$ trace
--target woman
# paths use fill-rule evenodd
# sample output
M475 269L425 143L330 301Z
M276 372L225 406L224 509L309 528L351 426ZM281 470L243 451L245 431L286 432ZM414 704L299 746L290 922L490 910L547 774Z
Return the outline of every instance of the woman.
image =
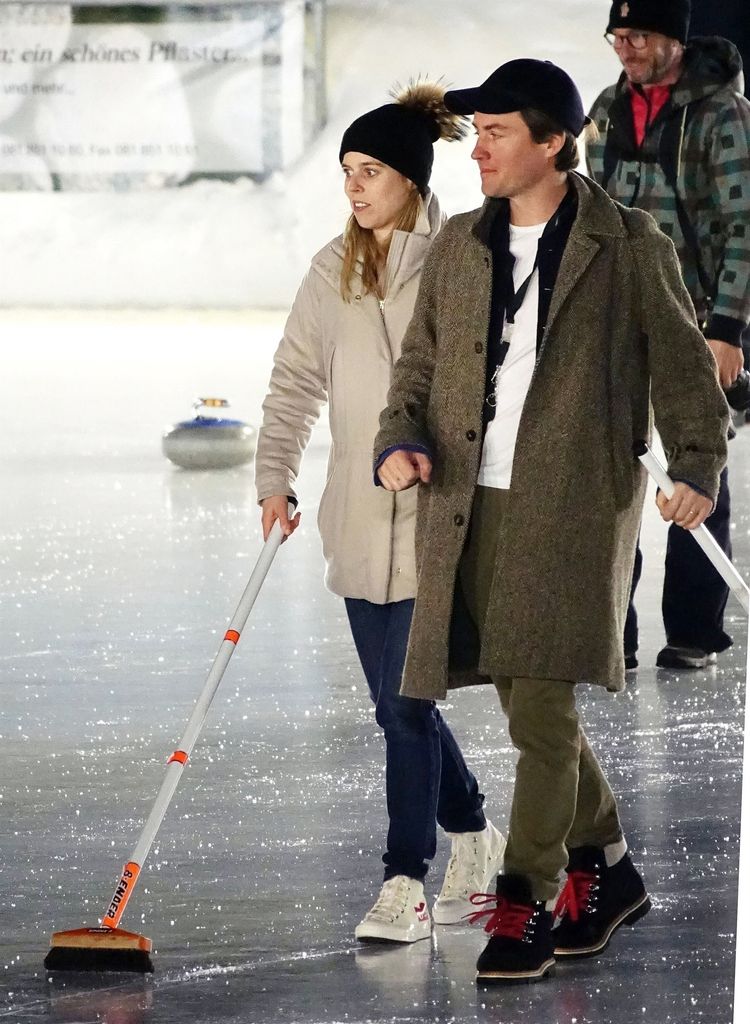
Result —
M435 140L462 138L465 123L442 106L443 89L436 84L418 81L387 104L358 117L344 134L339 156L352 213L344 233L318 252L295 300L275 357L256 454L256 481L265 537L277 519L287 537L298 527L299 515L287 518L287 500L296 501L294 485L305 446L324 402L328 400L332 440L327 481L318 512L329 589L343 597L356 646L386 744L386 794L389 819L383 888L373 906L355 930L357 940L409 943L430 936L431 920L422 885L436 847L436 819L452 838L452 855L433 917L437 923L456 923L473 910L468 896L486 889L499 869L505 839L483 816L482 795L435 703L401 697L399 691L416 588L414 545L416 488L396 495L373 485L372 445L403 336L414 307L423 261L443 221L436 198L428 189Z

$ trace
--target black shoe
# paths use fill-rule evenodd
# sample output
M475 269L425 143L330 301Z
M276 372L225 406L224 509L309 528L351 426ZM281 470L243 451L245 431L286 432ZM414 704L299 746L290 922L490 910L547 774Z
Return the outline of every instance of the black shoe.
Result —
M657 655L656 666L664 668L678 668L700 669L708 667L716 663L717 657L715 652L707 652L697 648L684 647L668 644Z
M638 662L637 657L635 653L631 654L626 653L624 657L625 667L626 672L632 671L638 669Z
M588 846L570 849L566 883L555 911L562 916L560 924L553 932L555 957L578 958L594 956L604 951L616 929L623 925L632 925L651 909L651 903L641 878L627 853L612 867L607 867L603 849Z
M532 900L530 885L525 877L517 875L498 875L497 896L477 893L470 899L476 906L494 902L495 907L473 913L469 919L472 923L486 916L490 917L484 929L492 936L477 962L477 983L486 985L525 983L541 980L553 971L554 963L552 929L552 913L546 910L544 902Z

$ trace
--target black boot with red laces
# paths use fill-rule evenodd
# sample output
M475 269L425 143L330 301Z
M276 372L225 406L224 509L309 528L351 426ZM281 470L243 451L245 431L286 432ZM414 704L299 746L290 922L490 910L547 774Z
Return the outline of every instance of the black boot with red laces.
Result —
M616 929L623 925L632 925L651 910L651 903L642 879L626 852L615 865L607 866L604 851L598 847L587 846L570 849L566 883L555 909L555 915L561 918L559 926L553 932L556 957L570 959L595 956L604 951Z
M471 896L471 902L477 906L493 905L470 915L469 920L473 923L488 917L484 930L492 936L477 962L477 983L485 985L524 983L541 980L553 971L554 963L552 929L552 913L546 910L544 901L534 901L529 882L524 876L500 874L497 881L497 895L478 893Z

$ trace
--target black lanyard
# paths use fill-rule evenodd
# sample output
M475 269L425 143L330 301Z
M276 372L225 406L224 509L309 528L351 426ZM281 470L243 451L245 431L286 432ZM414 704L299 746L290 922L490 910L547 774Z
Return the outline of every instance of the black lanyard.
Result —
M515 324L515 316L522 306L532 278L537 269L539 258L539 248L537 245L537 251L531 272L520 285L516 292L514 285L512 268L509 272L508 277L507 296L505 306L505 319L506 323Z
M525 298L530 281L524 282L516 292L511 274L516 263L509 250L510 220L508 199L490 200L498 207L490 222L486 244L491 251L493 272L490 315L487 339L487 354L483 422L484 430L495 415L495 383L498 369L504 362L509 346L502 336L506 321L512 323ZM537 349L540 342L542 330L547 320L550 300L561 260L577 210L577 192L571 187L547 225L537 248L537 256L532 273L538 268L540 276L540 292L537 328Z
M510 347L510 339L505 336L505 329L508 324L515 325L515 316L520 309L524 301L532 278L537 269L539 257L539 247L537 251L531 272L524 280L516 292L513 282L512 267L507 274L508 279L505 306L505 321L503 335L495 351L496 359L496 364L486 396L486 401L492 410L491 419L494 415L495 395L498 375L503 365Z

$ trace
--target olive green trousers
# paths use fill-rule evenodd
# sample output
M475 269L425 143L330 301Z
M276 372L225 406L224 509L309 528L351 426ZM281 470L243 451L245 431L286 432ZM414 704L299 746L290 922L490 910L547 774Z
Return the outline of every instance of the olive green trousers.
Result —
M575 703L575 682L562 680L493 677L508 722L511 740L519 752L503 872L527 876L535 900L553 900L558 893L560 876L568 862L568 849L585 845L603 847L623 840L615 798L581 727ZM496 552L508 491L479 486L475 494L469 535L459 566L459 579L469 611L482 637L494 578Z

